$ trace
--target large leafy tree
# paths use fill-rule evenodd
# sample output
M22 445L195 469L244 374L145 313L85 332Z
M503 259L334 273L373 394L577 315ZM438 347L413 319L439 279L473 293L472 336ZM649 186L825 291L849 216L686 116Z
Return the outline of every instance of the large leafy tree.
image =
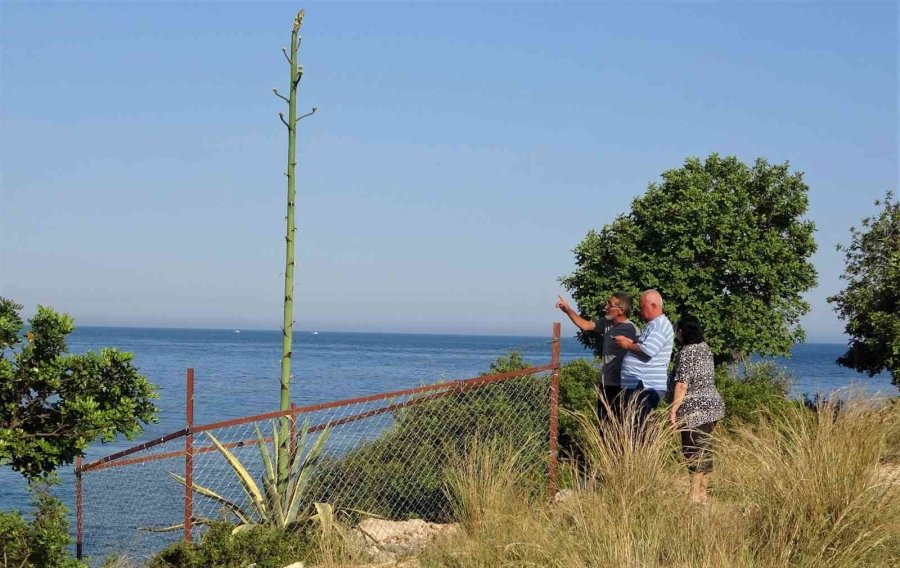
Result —
M651 183L645 194L633 200L630 214L620 216L597 232L592 230L574 250L578 269L561 279L587 317L599 315L609 295L619 290L634 292L656 287L664 297L665 310L672 317L685 312L699 316L705 326L708 342L718 362L734 362L752 353L784 355L805 336L798 319L810 308L801 295L816 284L816 271L808 259L816 249L813 223L803 218L808 206L807 187L800 172L791 172L788 163L773 166L760 157L751 167L732 157L721 158L714 153L704 161L689 157L682 167L662 173L662 183ZM596 348L590 333L580 336L583 342Z
M872 376L887 369L892 375L893 383L900 388L900 205L891 192L887 192L885 199L874 204L884 208L876 215L863 219L861 228L852 227L850 245L837 247L845 252L846 266L842 278L847 281L846 289L827 299L846 323L845 330L850 337L848 350L836 361L840 364Z
M74 320L69 316L40 305L26 334L19 312L23 307L6 298L0 298L0 465L8 466L30 479L39 478L72 461L86 450L88 444L97 439L111 441L119 433L131 438L142 431L141 424L156 420L155 387L132 366L132 355L109 347L82 355L67 354L66 336L74 330Z

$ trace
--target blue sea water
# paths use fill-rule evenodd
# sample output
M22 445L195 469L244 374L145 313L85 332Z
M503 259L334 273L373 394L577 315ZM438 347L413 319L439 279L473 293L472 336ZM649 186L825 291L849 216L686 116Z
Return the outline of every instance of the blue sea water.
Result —
M144 433L135 441L121 439L109 444L94 444L87 453L89 461L182 428L185 420L185 376L187 367L195 368L195 424L200 424L278 409L281 343L281 331L79 327L69 339L70 352L79 353L110 346L134 353L134 363L159 389L159 422L146 427ZM487 371L492 361L512 350L520 351L528 362L537 366L550 362L550 332L544 337L395 334L297 331L294 336L292 399L299 406L428 384L441 380L468 378ZM794 393L825 393L853 384L870 393L898 394L886 373L869 379L834 363L845 347L838 344L797 344L790 358L774 360L794 374ZM28 510L28 497L23 480L15 473L0 467L0 510ZM573 329L565 327L561 353L563 361L592 356L571 335ZM61 470L61 484L54 490L71 508L75 500L72 467Z

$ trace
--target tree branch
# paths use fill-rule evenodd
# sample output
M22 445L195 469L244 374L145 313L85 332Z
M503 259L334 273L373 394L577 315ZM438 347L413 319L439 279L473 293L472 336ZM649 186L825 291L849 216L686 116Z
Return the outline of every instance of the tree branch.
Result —
M289 64L291 63L291 60L287 52L286 48L282 48L282 52L284 55L286 59Z
M279 117L284 125L290 130L291 127L287 121L285 120L284 115L282 112L279 112Z

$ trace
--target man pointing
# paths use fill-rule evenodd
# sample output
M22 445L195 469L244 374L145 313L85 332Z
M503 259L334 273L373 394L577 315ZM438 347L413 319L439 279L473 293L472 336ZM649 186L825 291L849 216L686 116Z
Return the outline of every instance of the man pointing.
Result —
M601 396L605 397L609 407L615 409L619 407L618 400L621 389L621 370L626 350L618 346L614 340L620 336L633 341L637 336L637 328L629 319L632 307L632 298L628 293L620 292L611 296L605 306L605 317L592 320L583 318L569 306L567 302L560 296L556 305L580 330L598 335L602 346L603 370L601 380ZM606 406L601 402L598 406L598 413L602 418L606 413Z

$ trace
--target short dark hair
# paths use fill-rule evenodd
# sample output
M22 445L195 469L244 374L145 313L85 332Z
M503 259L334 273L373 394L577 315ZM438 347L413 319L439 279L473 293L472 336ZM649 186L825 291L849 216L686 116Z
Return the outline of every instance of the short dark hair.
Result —
M676 325L676 330L681 330L682 334L681 344L688 345L700 343L704 341L704 336L703 327L698 317L690 315L685 315L680 319Z
M623 292L618 292L612 295L617 299L622 307L625 316L630 317L632 310L632 297L630 294Z

